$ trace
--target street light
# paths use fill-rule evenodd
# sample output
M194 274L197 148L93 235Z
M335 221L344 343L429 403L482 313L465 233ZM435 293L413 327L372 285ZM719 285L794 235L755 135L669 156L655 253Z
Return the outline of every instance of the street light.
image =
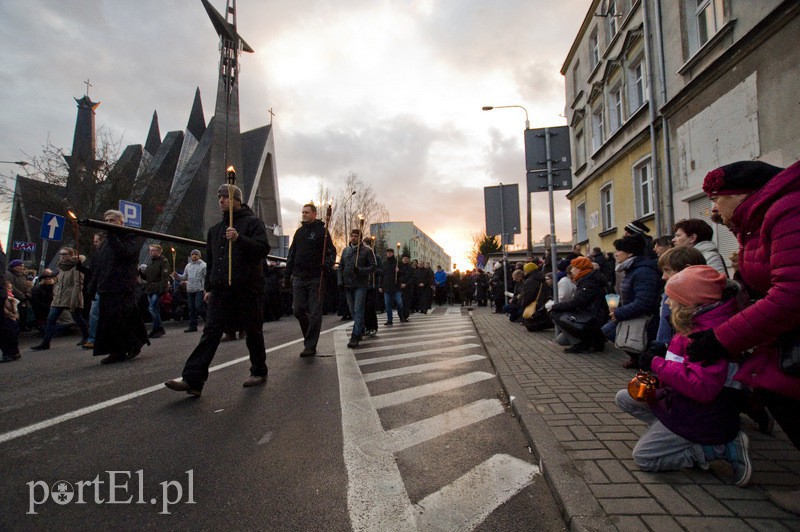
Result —
M344 218L345 228L345 234L344 238L347 243L349 236L348 230L349 222L348 224L349 214L349 203L355 194L356 195L357 191L353 190L344 202L343 205L345 220Z
M526 218L527 226L526 235L528 256L529 260L533 258L532 233L531 193L527 186L527 172L526 175L525 185L526 193L526 203L527 207ZM519 108L523 110L525 114L525 130L530 130L530 123L527 110L525 107L518 105L507 105L505 106L483 106L482 111L490 111L495 109L512 108Z

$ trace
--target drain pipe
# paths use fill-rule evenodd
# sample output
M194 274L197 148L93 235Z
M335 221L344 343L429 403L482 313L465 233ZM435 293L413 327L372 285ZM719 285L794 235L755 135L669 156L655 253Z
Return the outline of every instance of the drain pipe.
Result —
M649 131L651 146L651 162L653 170L654 190L654 206L656 226L656 235L660 237L663 233L662 231L661 194L661 181L658 169L659 169L657 147L657 136L655 128L655 123L657 118L656 109L653 68L652 62L653 57L650 40L649 17L647 7L649 2L642 0L641 6L642 10L644 40L645 58L647 64L648 90Z
M670 153L671 151L670 138L668 128L668 119L661 114L662 140L664 153L663 157L664 173L666 178L667 194L665 201L666 218L668 231L674 226L674 215L673 192L672 169ZM655 24L655 30L657 38L659 65L662 84L661 87L661 100L663 106L667 103L667 84L662 22L661 15L661 0L654 0Z

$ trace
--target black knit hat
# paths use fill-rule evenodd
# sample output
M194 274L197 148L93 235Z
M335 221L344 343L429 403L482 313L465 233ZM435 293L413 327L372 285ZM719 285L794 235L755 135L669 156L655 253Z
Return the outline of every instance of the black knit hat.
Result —
M625 231L632 235L637 235L635 234L644 235L645 233L649 233L650 229L647 225L640 221L636 220L631 222L625 226Z
M633 236L626 236L621 239L614 240L613 244L616 250L626 252L636 256L640 256L644 255L646 246L644 239L641 235L635 235Z
M706 176L703 183L703 191L709 196L745 194L752 192L761 188L772 178L785 169L757 161L739 161L721 167L711 171Z

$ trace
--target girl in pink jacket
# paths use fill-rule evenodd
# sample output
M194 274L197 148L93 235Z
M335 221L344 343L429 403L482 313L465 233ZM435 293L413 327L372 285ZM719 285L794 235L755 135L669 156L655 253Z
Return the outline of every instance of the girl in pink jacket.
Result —
M739 310L734 291L727 287L727 277L711 267L703 265L689 267L669 278L665 288L672 313L671 319L676 332L664 356L642 357L641 362L656 375L659 385L655 398L649 402L636 402L625 389L617 393L616 403L624 411L648 423L649 427L633 450L633 458L639 467L647 471L664 471L696 466L706 469L711 461L723 459L729 462L733 470L733 483L741 488L750 482L752 467L748 452L749 442L747 436L739 430L739 412L741 385L732 379L738 367L724 359L708 363L691 362L685 353L691 341L689 334L713 328L728 319Z

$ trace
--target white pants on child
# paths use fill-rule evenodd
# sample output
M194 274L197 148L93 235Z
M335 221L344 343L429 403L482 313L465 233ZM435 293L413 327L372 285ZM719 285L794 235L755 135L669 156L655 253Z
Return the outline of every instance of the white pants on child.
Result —
M665 427L655 416L647 403L634 400L625 388L616 393L615 401L621 410L648 424L648 429L639 440L633 450L633 458L636 464L644 471L669 471L692 467L696 465L704 469L708 467L702 446L686 439L674 433Z

